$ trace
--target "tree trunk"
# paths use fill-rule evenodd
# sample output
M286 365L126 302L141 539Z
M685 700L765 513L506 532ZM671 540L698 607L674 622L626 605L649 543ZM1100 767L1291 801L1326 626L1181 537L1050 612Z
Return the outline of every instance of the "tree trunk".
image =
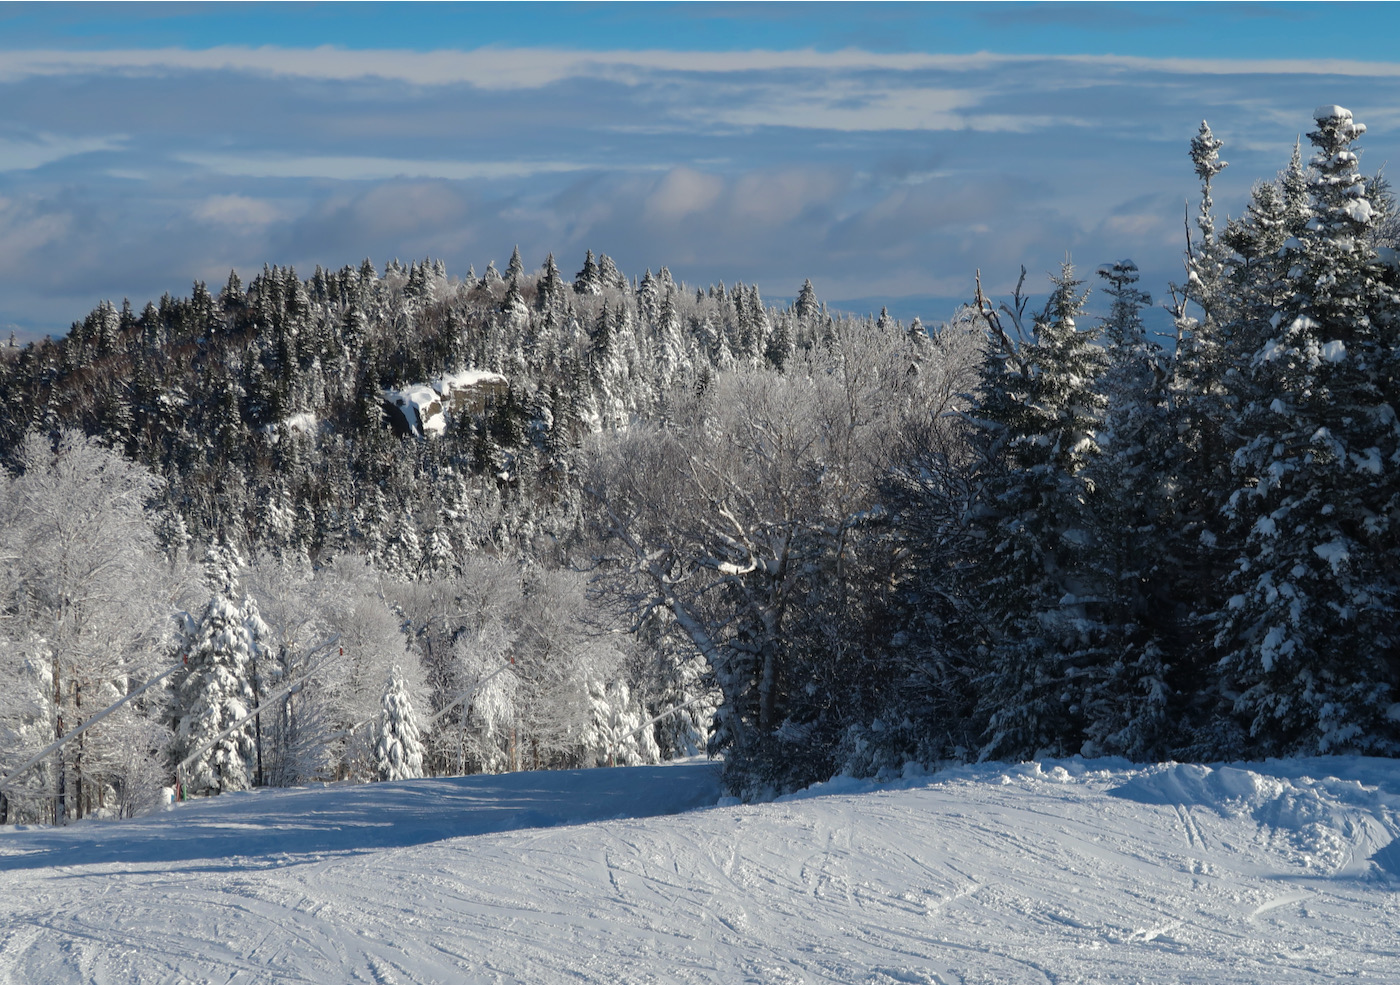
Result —
M66 775L63 748L59 747L55 752L56 783L54 805L54 823L59 826L66 822ZM60 665L57 653L52 656L51 665L55 722L54 729L55 741L61 740L65 734L62 710L62 695Z

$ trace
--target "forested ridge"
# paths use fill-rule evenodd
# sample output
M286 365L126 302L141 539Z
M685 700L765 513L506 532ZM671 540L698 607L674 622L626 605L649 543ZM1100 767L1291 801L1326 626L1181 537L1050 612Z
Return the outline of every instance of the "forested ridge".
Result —
M1317 109L1310 158L1299 151L1275 178L1257 182L1242 216L1218 220L1211 192L1223 145L1204 123L1189 148L1203 191L1189 226L1183 281L1159 291L1176 336L1152 338L1142 316L1153 301L1129 259L1103 265L1088 284L1068 263L1051 277L1044 307L981 292L939 326L828 312L807 282L791 305L768 306L751 285L687 287L662 268L631 279L591 251L572 279L554 261L452 277L440 260L299 273L280 267L143 306L102 304L61 339L0 350L0 778L4 821L143 811L176 774L191 794L302 782L650 761L702 748L723 754L730 788L751 797L847 772L868 775L934 761L1086 754L1152 760L1400 750L1400 645L1395 628L1400 569L1400 274L1394 201L1383 178L1363 176L1354 144L1365 129L1339 106ZM1091 286L1103 291L1102 317L1085 313Z

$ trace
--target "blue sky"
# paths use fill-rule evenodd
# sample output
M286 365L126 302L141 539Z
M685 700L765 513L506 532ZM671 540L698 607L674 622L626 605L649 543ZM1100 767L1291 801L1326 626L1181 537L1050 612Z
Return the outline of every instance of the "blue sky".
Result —
M1197 194L1185 147L1203 117L1226 142L1217 211L1239 213L1252 182L1282 168L1314 105L1340 102L1371 128L1362 145L1364 171L1400 157L1399 4L646 5L0 4L0 325L24 338L64 330L103 297L143 301L270 263L335 267L360 260L440 256L454 275L504 262L517 242L530 266L552 250L570 275L587 249L609 253L632 275L665 264L690 283L753 281L770 297L791 296L808 276L824 299L938 319L969 294L977 267L994 290L1009 290L1023 262L1035 286L1069 253L1083 272L1122 256L1136 259L1154 296L1179 272L1184 202Z

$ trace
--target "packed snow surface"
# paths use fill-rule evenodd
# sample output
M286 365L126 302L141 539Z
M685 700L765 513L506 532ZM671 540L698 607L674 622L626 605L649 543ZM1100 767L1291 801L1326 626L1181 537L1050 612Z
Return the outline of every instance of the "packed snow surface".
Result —
M133 822L76 824L66 829L6 829L0 836L0 983L182 983L777 983L1128 982L1275 983L1400 980L1400 763L1337 757L1221 766L1084 761L978 766L878 783L842 779L769 804L719 806L714 766L704 764L409 781L222 796Z

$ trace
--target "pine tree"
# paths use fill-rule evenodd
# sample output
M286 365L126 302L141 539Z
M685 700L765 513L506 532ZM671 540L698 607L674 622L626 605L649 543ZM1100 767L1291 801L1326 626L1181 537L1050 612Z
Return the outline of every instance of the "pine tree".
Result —
M583 267L576 275L573 288L577 294L594 295L601 293L602 289L602 278L592 250L587 250Z
M1400 506L1400 440L1395 417L1400 308L1396 272L1380 262L1367 237L1375 216L1352 144L1365 130L1340 106L1323 106L1316 111L1310 221L1286 248L1288 291L1268 324L1272 330L1251 355L1250 402L1242 408L1237 426L1242 441L1234 459L1236 487L1226 509L1241 548L1231 580L1235 592L1221 615L1222 668L1236 708L1251 736L1251 753L1279 754L1357 751L1393 754L1400 749L1400 732L1388 712L1395 699L1397 527L1394 518Z
M1181 702L1171 679L1168 656L1179 648L1178 620L1183 617L1173 603L1173 590L1180 585L1178 566L1179 545L1173 541L1175 499L1169 471L1176 434L1169 411L1164 352L1148 339L1141 313L1152 301L1138 286L1138 267L1129 259L1098 270L1112 304L1098 331L1106 345L1107 364L1099 387L1106 400L1103 422L1096 435L1101 451L1088 469L1095 533L1085 560L1098 586L1097 614L1105 632L1104 669L1089 687L1085 702L1089 753L1124 755L1140 761L1164 757L1171 746L1172 714Z
M613 259L606 254L600 254L597 261L599 277L602 285L615 288L624 292L628 290L628 285L626 277L617 266Z
M516 280L524 275L524 269L518 246L517 244L514 248L505 273L505 279L510 280Z
M536 297L536 309L542 312L547 311L563 302L565 298L565 286L552 252L547 257L544 267L544 272L538 283Z
M806 279L794 303L794 311L798 318L803 320L815 318L819 313L819 305L810 279Z
M216 593L206 607L184 658L188 668L176 689L174 758L178 762L195 753L253 709L255 697L251 681L253 643L242 613L225 595ZM215 743L185 769L188 790L195 794L212 794L249 788L256 752L251 727L247 724Z
M500 311L507 316L516 327L529 317L529 310L525 303L516 278L512 277L508 283L507 290L500 306Z
M419 778L423 776L423 760L424 752L419 725L399 667L395 665L381 703L381 713L377 723L374 756L374 769L377 780L390 781Z
M1096 588L1083 561L1093 533L1085 471L1098 452L1094 436L1103 402L1095 387L1103 365L1103 353L1076 324L1086 297L1066 262L1043 312L1036 318L1033 338L1018 346L1003 336L992 340L984 362L977 404L969 413L976 432L978 502L968 520L977 557L971 560L963 595L982 609L986 628L984 673L979 681L981 714L987 725L983 757L1027 757L1043 751L1065 754L1079 752L1084 740L1085 696L1102 665L1102 633L1091 610Z
M1231 489L1230 467L1235 441L1229 427L1237 412L1238 379L1234 371L1241 356L1228 342L1238 303L1226 272L1229 248L1216 234L1212 194L1212 180L1227 166L1218 153L1223 145L1204 122L1191 145L1191 159L1202 190L1197 222L1198 235L1187 242L1187 284L1172 286L1177 343L1167 379L1167 429L1176 436L1165 444L1158 467L1173 494L1169 555L1179 575L1169 594L1183 610L1173 618L1178 628L1177 646L1173 647L1177 673L1197 695L1196 703L1204 721L1220 722L1214 688L1213 619L1223 599L1222 585L1232 555L1221 511Z

